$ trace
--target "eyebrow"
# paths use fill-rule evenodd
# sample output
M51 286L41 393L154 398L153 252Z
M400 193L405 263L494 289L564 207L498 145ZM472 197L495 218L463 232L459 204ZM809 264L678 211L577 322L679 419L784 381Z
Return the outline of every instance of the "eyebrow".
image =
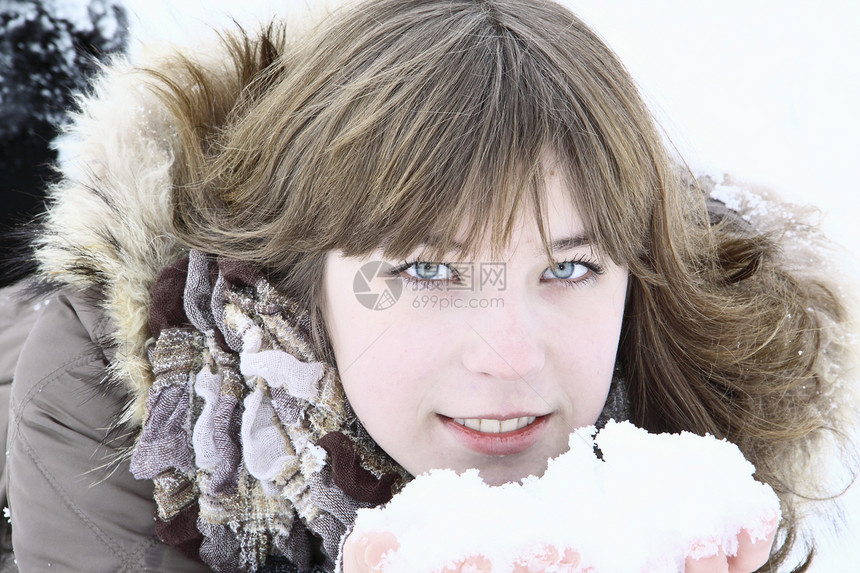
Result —
M578 234L554 240L550 244L550 252L570 250L591 245L591 241L587 235L583 234ZM463 247L462 243L453 240L449 245L451 252L463 252ZM421 246L432 247L442 243L431 238L421 243Z
M550 251L563 251L591 245L590 239L584 234L579 234L568 237L566 237L553 241L550 245Z

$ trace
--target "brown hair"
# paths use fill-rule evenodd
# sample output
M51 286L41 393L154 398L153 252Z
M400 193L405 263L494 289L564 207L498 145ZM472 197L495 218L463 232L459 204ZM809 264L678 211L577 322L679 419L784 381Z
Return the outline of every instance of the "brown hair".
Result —
M531 205L541 224L544 158L549 151L559 160L599 252L630 269L630 290L617 360L628 386L633 422L654 432L686 430L730 439L757 466L757 478L773 486L783 501L782 543L772 554L770 566L785 562L796 536L795 499L808 491L806 458L829 431L840 429L827 407L838 376L831 367L844 357L824 330L845 323L845 309L828 285L788 269L774 233L757 232L731 212L709 220L702 189L669 159L661 137L631 78L616 57L586 25L559 5L543 0L383 0L363 3L326 19L320 26L289 40L283 28L273 26L254 40L242 34L225 38L236 74L212 74L188 60L177 60L177 77L161 72L158 81L185 143L176 165L175 234L189 247L259 264L283 291L308 306L317 326L319 351L331 361L322 319L321 283L326 253L369 254L384 242L387 256L403 256L427 239L431 228L443 252L461 230L462 214L479 223L457 238L468 253L487 240L497 249L507 242L516 214ZM812 555L811 547L797 571L805 570Z

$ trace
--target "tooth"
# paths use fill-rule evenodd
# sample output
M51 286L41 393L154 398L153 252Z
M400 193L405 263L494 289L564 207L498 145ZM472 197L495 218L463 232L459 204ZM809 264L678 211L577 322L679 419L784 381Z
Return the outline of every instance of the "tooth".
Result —
M519 418L512 418L505 420L501 421L500 428L499 432L509 432L520 428L518 424Z
M527 425L533 424L536 419L537 418L533 416L529 416L527 419Z
M501 422L499 420L491 419L481 419L481 431L487 433L499 433L500 431Z
M465 425L465 419L455 418L454 417L454 421L459 424L461 425Z
M469 428L477 431L481 431L481 419L464 419L464 425Z

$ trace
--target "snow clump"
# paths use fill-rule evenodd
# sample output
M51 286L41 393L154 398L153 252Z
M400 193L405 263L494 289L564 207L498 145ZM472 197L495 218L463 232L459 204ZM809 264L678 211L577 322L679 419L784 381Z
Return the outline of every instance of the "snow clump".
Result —
M570 436L570 451L552 460L542 478L531 476L521 482L494 487L485 484L474 469L459 475L450 470L434 470L413 480L384 507L359 510L354 533L392 532L400 547L383 558L384 573L440 571L468 557L485 556L494 572L522 571L523 556L545 553L560 559L566 548L580 553L582 570L592 567L601 573L673 573L684 570L685 556L703 557L716 554L721 546L728 556L737 553L737 537L743 527L753 540L766 538L780 517L779 502L771 487L753 480L754 467L733 443L690 433L653 435L626 422L610 422L597 434L594 427L581 428ZM547 572L556 568L550 563Z

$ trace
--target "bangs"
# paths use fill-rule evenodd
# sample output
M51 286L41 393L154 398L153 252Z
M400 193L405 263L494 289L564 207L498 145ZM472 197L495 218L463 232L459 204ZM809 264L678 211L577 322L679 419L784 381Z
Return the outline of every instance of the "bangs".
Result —
M619 264L638 259L646 245L650 213L659 200L663 167L662 143L629 77L611 52L584 24L559 5L539 2L516 4L508 14L506 2L404 2L392 0L367 3L331 25L318 41L286 59L284 78L269 97L278 104L258 129L279 152L267 177L256 184L281 187L271 196L287 198L273 208L273 225L265 229L267 237L280 237L271 250L311 253L338 250L349 256L366 256L382 247L387 257L401 258L421 247L428 256L456 252L465 257L490 248L495 254L507 246L518 217L533 215L545 245L550 244L544 227L546 158L555 158L593 246ZM258 212L248 219L260 225ZM253 185L245 180L233 188Z
M342 130L334 136L319 165L326 173L320 212L330 240L324 247L341 249L347 256L364 255L383 246L387 256L402 257L422 245L437 254L458 251L465 257L488 243L496 250L507 244L517 215L525 207L541 213L544 152L558 140L545 106L536 103L548 100L540 79L533 76L534 66L522 61L527 55L510 31L492 24L483 12L474 9L421 18L408 24L408 32L386 34L395 40L380 57L352 73L339 98L350 109ZM445 38L439 38L439 29L448 30ZM418 38L425 38L425 45L415 45Z

